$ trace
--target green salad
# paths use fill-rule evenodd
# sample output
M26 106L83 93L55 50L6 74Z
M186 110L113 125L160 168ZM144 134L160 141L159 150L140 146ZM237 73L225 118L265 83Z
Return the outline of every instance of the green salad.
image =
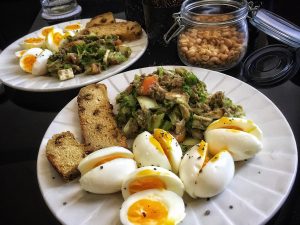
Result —
M48 60L47 65L47 69L50 75L55 76L59 78L60 72L71 70L75 74L84 73L88 75L98 74L112 65L119 64L125 61L130 57L131 51L130 47L123 45L121 40L115 35L111 35L102 37L96 36L79 36L69 37L57 53L53 54Z
M153 128L160 128L171 132L176 139L184 144L188 144L192 145L203 138L203 133L210 123L224 116L231 117L239 117L244 116L243 108L239 105L235 105L232 100L225 96L223 92L219 91L211 94L207 92L206 84L198 79L195 74L183 68L178 68L174 70L168 70L160 67L151 74L136 75L134 80L127 89L118 95L116 100L118 108L117 119L118 124L128 138L132 138L143 131L153 132Z

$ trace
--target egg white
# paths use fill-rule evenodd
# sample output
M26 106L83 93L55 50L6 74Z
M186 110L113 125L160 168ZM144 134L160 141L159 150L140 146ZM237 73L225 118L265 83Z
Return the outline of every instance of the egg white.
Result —
M122 183L125 178L132 172L137 169L136 163L133 159L133 154L128 150L124 148L120 147L109 147L107 148L101 149L92 153L83 159L79 164L78 168L81 174L79 182L82 188L87 191L98 194L102 194L113 193L117 192L121 190Z
M196 198L197 197L195 193L195 183L198 175L204 163L206 155L207 155L207 145L208 144L203 141L199 142L201 143L195 145L188 151L187 151L182 160L180 165L179 172L179 176L183 183L186 191L192 198Z
M31 37L24 39L20 44L20 46L24 49L39 48L43 48L45 44L45 38L37 37Z
M120 156L124 158L128 158L132 159L134 156L132 152L125 148L118 146L111 146L113 147L108 147L95 151L88 155L79 163L78 168L81 174L83 175L89 171L89 170L93 169L96 164L104 158L108 156L112 156L116 155Z
M104 194L113 193L117 192L121 190L122 183L125 177L127 177L130 173L136 169L136 165L135 161L131 159L122 158L118 158L111 161L105 163L94 168L82 176L79 181L80 184L83 189L92 193L99 194Z
M134 157L138 164L142 166L152 166L150 165L158 166L162 167L166 169L171 170L171 165L161 146L157 140L148 131L144 131L136 137L133 143L133 149Z
M33 66L41 52L43 52L43 49L39 48L31 48L24 53L20 59L19 64L22 70L28 73L32 73Z
M58 52L60 47L63 43L65 40L65 34L62 29L58 28L54 28L53 30L48 33L45 44L46 44L46 47L53 52Z
M201 143L192 147L185 155L180 166L179 175L184 184L186 192L193 198L206 198L214 196L220 193L225 189L232 179L234 175L234 162L232 157L230 153L226 151L222 151L213 157L209 159L207 149L209 144L203 141L199 142Z
M194 191L195 196L202 198L207 198L212 197L222 192L229 184L233 178L235 169L233 159L231 155L228 151L221 151L211 159L207 163L200 171L201 171L198 175L195 182Z
M210 130L223 128L226 129L234 129L242 131L250 134L253 135L260 140L262 140L263 134L262 130L259 128L257 124L256 124L251 120L243 118L223 117L218 120L217 120L212 123L207 127L206 131L210 131Z
M47 72L47 62L49 57L53 54L50 50L46 49L44 49L38 56L35 63L33 65L32 70L32 74L35 75L45 75Z
M154 133L153 135L155 138L161 145L164 150L169 161L173 172L177 174L178 172L182 156L182 150L177 140L168 132L161 129L154 129Z
M255 136L246 132L241 131L232 129L225 129L221 128L217 129L209 130L205 132L205 139L209 144L209 152L214 155L223 150L228 150L232 155L234 160L237 161L243 160L251 158L260 151L262 150L263 146L261 141Z
M38 32L38 36L42 38L46 39L50 31L51 32L54 28L54 26L48 26L41 28Z

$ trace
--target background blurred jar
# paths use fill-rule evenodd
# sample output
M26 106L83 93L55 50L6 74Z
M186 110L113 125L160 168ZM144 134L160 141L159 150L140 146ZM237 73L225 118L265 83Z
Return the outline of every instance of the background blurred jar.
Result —
M180 13L177 18L177 22L179 26L180 31L177 42L178 52L180 58L183 63L190 66L194 66L221 71L229 69L233 67L239 63L246 53L248 41L248 28L246 18L248 11L248 3L244 0L191 0L187 0L182 5Z
M43 12L49 15L60 15L68 13L74 11L77 6L77 1L75 0L40 0Z

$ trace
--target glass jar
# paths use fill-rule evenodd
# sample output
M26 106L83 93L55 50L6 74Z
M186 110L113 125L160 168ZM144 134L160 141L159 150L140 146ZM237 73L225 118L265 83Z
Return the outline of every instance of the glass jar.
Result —
M178 35L177 45L179 57L184 64L190 66L195 66L220 71L230 69L239 63L246 53L248 40L248 28L246 19L248 12L248 4L246 0L186 0L182 5L180 13L175 14L173 15L176 21L164 38L167 43L174 37ZM178 27L175 32L171 33L177 25Z

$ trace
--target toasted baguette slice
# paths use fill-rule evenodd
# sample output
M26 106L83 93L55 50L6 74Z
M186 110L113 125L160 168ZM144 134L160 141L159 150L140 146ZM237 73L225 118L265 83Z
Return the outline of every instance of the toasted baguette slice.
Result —
M106 24L115 23L115 19L113 13L111 12L106 12L108 13L101 14L92 18L86 25L85 27L87 28L100 25Z
M107 87L103 84L91 84L81 89L77 98L79 115L80 122L83 138L85 145L85 149L86 153L90 153L96 150L107 147L112 146L118 146L127 147L127 143L126 138L121 132L118 128L112 111L112 106L109 101L107 94Z
M68 132L64 132L54 135L48 142L46 148L46 156L51 164L55 169L62 177L65 181L69 181L74 179L81 174L77 168L81 160L85 157L84 146L77 141L74 136L71 132L67 131Z
M126 22L120 22L95 26L83 29L80 33L80 35L95 35L99 36L114 35L118 35L121 40L124 41L130 41L135 40L141 37L142 33L142 29L140 25L136 22L128 21Z

